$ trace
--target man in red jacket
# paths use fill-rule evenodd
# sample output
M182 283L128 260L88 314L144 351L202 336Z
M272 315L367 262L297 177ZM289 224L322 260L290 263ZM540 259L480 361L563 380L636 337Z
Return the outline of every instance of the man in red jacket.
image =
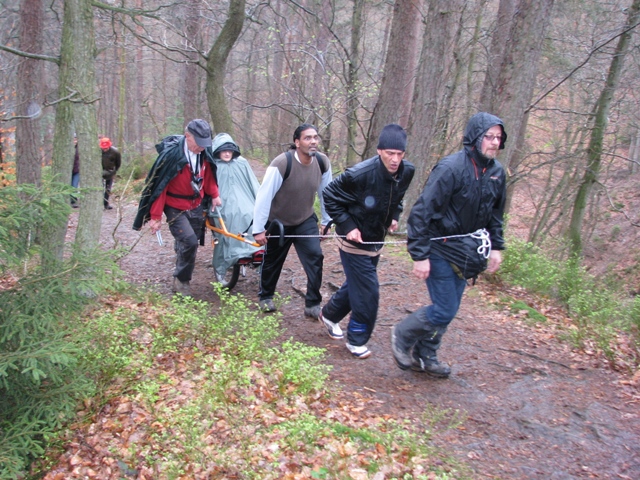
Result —
M160 228L163 211L175 241L176 265L173 275L173 291L190 297L190 283L195 265L196 255L204 222L202 201L205 195L211 198L211 205L216 206L221 205L211 149L212 141L209 123L201 119L194 119L187 125L184 136L169 137L159 150L159 155L147 179L147 187L142 196L148 195L149 207L143 218L147 219L151 230L155 234Z

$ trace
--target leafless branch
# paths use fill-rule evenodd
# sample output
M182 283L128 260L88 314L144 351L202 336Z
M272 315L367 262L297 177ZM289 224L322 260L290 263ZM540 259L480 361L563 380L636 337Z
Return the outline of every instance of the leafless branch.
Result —
M64 101L74 101L74 97L79 94L77 91L73 91L65 97L56 100L51 102L44 102L41 108L43 109L47 107L53 106ZM17 116L0 117L0 122L6 122L16 120L33 118L33 116L21 116L15 115ZM92 103L98 100L96 99L87 103Z
M13 54L19 56L32 59L39 60L49 61L55 63L59 65L60 59L59 57L50 56L31 53L9 47L5 45L0 44L0 50L2 50Z
M606 186L600 182L596 182L603 188L603 191L612 210L618 213L621 213L629 223L631 225L635 227L640 227L640 222L632 220L630 216L621 208L616 205L610 196L608 190Z
M640 22L624 29L615 35L594 48L587 54L586 58L575 67L563 78L552 87L544 93L523 112L527 113L541 101L559 87L575 73L588 63L592 56L614 40L628 32L634 29L640 25Z

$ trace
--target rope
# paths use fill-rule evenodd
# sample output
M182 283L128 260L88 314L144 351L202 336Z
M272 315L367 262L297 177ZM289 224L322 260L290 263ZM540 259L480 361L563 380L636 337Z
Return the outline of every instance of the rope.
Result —
M439 237L435 237L430 240L444 240L452 238L458 238L465 237L469 236L475 239L479 239L481 242L477 249L477 253L481 255L486 259L488 259L490 255L491 251L491 244L489 234L486 229L479 229L474 232L467 234L454 235Z
M284 235L283 238L346 238L346 235L340 235L333 233L335 234L329 235ZM367 242L363 241L357 243L364 244L374 245L393 244L404 244L408 241L404 240L399 241ZM281 238L278 236L273 236L274 238ZM268 236L267 238L271 238L272 236Z
M477 248L477 252L485 258L489 258L491 250L491 244L489 238L489 234L486 229L480 229L476 231L468 234L453 235L431 238L431 241L438 240L444 240L452 238L458 238L470 236L475 239L479 239L481 242L480 246ZM335 233L332 235L284 235L283 238L346 238L346 235L339 235ZM406 244L407 240L401 240L397 241L369 242L362 242L362 244L376 245L391 244Z

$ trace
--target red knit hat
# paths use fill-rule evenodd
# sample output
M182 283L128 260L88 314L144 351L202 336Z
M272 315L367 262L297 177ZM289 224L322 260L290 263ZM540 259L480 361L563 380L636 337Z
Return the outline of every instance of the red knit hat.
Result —
M103 137L100 141L100 143L99 144L101 149L103 149L110 148L112 145L112 143L110 139L106 137Z

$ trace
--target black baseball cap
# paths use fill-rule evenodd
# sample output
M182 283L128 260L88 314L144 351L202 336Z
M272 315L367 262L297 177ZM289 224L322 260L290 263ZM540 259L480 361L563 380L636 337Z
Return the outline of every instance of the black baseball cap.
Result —
M187 126L187 131L192 134L194 138L197 145L204 148L212 146L212 133L211 128L208 122L204 120L200 119L193 119Z

